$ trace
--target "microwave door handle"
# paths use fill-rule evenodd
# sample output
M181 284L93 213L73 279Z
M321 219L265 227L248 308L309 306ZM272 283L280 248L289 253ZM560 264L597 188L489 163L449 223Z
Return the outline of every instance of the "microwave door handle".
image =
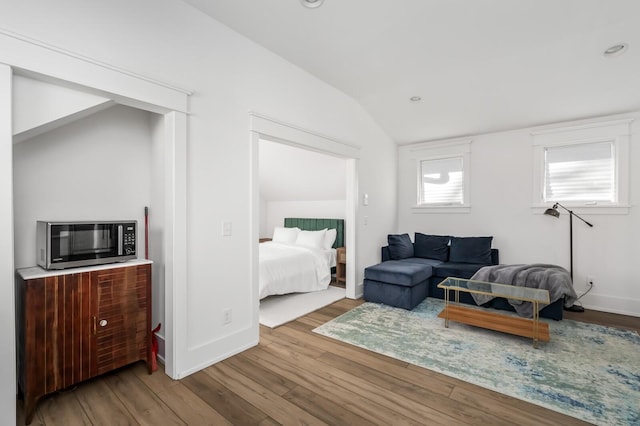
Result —
M118 255L121 256L123 255L123 247L124 243L123 238L123 227L122 225L118 225Z

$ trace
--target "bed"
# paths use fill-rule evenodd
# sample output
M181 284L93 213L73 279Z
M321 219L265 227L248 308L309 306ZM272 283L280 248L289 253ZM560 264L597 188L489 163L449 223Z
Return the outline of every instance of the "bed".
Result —
M285 218L283 227L276 227L271 241L259 243L259 299L272 295L279 295L291 293L319 291L327 288L331 281L331 273L336 264L336 247L344 247L344 219Z

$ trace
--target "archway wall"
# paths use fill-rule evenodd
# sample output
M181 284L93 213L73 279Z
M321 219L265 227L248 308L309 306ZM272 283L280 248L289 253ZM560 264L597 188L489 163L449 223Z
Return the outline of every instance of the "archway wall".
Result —
M379 261L379 249L386 241L386 234L396 229L396 146L358 103L351 98L184 3L171 0L129 2L122 0L88 5L80 0L63 0L55 3L38 0L27 4L0 5L0 27L77 54L76 62L90 57L115 68L132 71L135 75L125 73L104 85L95 94L109 92L117 102L163 114L175 114L172 126L186 129L186 144L165 145L165 153L177 152L175 170L165 170L165 179L179 208L166 212L174 215L175 220L164 220L180 228L174 230L174 252L185 264L184 270L170 269L177 265L166 265L174 279L173 298L166 300L166 332L176 339L175 347L167 351L174 359L174 377L182 377L257 343L259 329L253 313L258 301L253 299L249 264L253 241L251 230L251 198L250 111L256 111L323 135L360 146L356 180L359 194L369 193L368 207L359 202L353 221L357 229L357 258L351 263L356 287L361 285L363 268ZM62 52L29 58L4 39L0 44L0 62L21 63L17 68L34 69L39 64L47 67L45 74L89 88L103 71L96 72L70 67ZM164 86L147 78L137 78L144 83L133 92L123 92L117 81L144 76L171 83ZM175 93L175 97L150 94L150 87L163 87ZM232 236L222 236L222 222L231 222ZM223 311L231 309L232 324L223 324ZM175 87L194 89L190 97ZM144 105L136 105L136 99L145 99ZM184 171L179 160L184 155Z

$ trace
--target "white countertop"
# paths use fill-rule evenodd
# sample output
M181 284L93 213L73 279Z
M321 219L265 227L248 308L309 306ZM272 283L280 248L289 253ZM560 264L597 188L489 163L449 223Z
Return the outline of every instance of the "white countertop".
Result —
M51 276L55 276L88 272L123 267L148 264L154 263L153 261L146 259L135 259L126 261L93 266L72 268L59 270L46 270L38 266L18 269L16 272L25 280L50 277Z

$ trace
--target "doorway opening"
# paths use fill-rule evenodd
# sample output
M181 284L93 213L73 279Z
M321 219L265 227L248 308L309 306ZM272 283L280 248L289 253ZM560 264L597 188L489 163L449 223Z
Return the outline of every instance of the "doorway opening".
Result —
M346 298L356 298L355 272L357 269L356 258L357 260L356 231L355 221L357 205L357 172L359 153L359 147L348 144L256 114L251 113L251 174L251 228L252 248L251 253L252 289L254 308L254 321L258 323L259 307L259 265L258 242L261 236L261 226L264 231L265 223L270 219L261 218L261 212L264 207L260 195L260 148L267 143L276 143L285 148L296 148L308 152L320 153L340 160L344 165L344 169L343 206L345 230L346 264L345 282ZM280 167L288 167L285 163ZM269 230L270 224L265 224Z

